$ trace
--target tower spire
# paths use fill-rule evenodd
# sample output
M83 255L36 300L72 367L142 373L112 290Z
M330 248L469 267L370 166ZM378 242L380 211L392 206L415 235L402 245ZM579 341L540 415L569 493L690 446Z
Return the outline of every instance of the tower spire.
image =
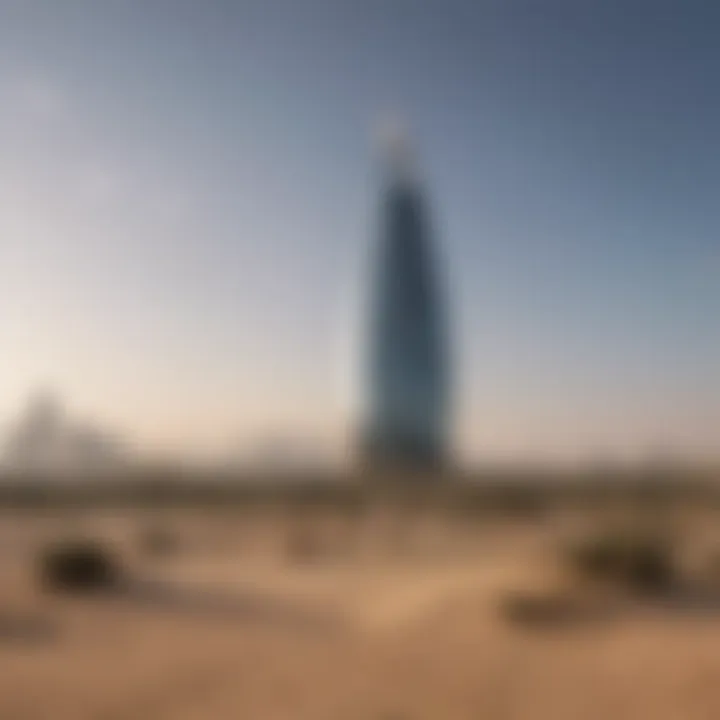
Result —
M406 124L396 118L386 120L381 124L379 134L380 146L383 163L391 180L397 182L412 183L417 180L417 170L415 156L410 138L410 134Z

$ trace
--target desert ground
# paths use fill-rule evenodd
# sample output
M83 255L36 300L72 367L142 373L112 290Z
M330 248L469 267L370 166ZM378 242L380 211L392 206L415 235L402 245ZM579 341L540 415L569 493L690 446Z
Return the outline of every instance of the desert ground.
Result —
M271 508L250 513L230 509L127 512L8 512L0 517L0 720L228 720L595 720L688 720L720 717L720 610L713 605L693 608L648 603L608 619L541 628L517 626L498 612L504 594L516 588L540 586L553 574L549 557L565 525L563 518L458 520L423 512L411 517L379 509L358 522L325 514L296 514ZM32 562L42 544L64 534L81 532L103 537L126 563L133 582L124 592L76 597L48 593L39 589ZM173 536L176 548L156 555L145 553L137 538L151 525ZM689 524L710 543L715 542L712 518Z

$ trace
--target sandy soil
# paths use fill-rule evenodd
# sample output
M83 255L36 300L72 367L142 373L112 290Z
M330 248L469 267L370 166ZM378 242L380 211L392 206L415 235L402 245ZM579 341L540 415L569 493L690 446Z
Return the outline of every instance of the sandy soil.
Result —
M494 527L468 535L467 529L435 527L436 541L430 542L432 522L417 523L398 546L397 533L380 533L377 522L358 532L342 553L300 561L282 556L288 521L269 517L233 524L232 518L163 518L181 528L187 542L169 558L145 559L132 547L138 517L107 517L94 521L131 563L137 583L125 595L80 599L40 595L28 570L36 543L76 523L44 519L0 519L0 720L179 720L207 718L256 720L495 720L692 719L720 717L720 613L651 609L609 622L540 630L510 626L497 612L498 599L507 589L543 572L541 559L548 540L546 529L521 525Z

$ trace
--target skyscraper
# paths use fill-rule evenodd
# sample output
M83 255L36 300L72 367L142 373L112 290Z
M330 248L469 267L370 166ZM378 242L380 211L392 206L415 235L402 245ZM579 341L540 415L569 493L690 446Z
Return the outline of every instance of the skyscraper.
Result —
M404 139L396 139L390 149L381 212L381 229L371 302L370 353L368 368L367 406L363 441L365 460L371 464L426 469L438 468L446 461L448 453L449 411L449 379L447 331L432 244L427 205L422 187L411 165L411 157Z

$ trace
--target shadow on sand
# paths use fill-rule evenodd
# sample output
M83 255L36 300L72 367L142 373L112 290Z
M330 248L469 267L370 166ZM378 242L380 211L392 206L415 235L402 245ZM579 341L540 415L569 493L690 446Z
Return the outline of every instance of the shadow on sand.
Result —
M606 623L619 617L620 610L616 603L581 600L569 595L539 595L519 593L512 593L502 599L499 609L504 619L514 626L526 629L549 631L574 629Z
M0 643L35 644L44 644L56 640L59 634L57 625L49 618L42 615L35 615L3 611L0 615Z
M505 619L515 626L541 630L557 630L576 629L608 624L615 621L649 618L720 618L720 587L696 582L683 582L663 593L649 594L630 594L612 597L580 597L558 594L548 596L517 593L505 597L502 601L500 610Z
M717 585L698 582L687 582L678 585L665 594L648 599L647 606L655 610L686 616L720 616L720 589Z
M255 591L244 593L192 587L173 581L146 579L130 581L112 593L112 599L138 607L165 612L230 620L290 625L311 630L330 630L340 627L340 617L329 609L303 607L300 602L259 593Z

